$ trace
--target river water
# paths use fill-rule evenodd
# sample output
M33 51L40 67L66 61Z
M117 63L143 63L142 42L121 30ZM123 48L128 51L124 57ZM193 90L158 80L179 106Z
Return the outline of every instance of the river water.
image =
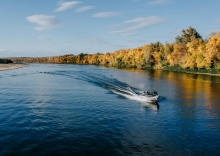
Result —
M165 71L142 70L122 70L92 66L70 65L54 65L32 64L27 67L19 69L0 72L0 155L56 155L54 154L64 155L68 154L75 155L220 155L220 77L169 72ZM156 89L161 96L157 105L144 102L130 94L130 89L140 91L141 87L145 89Z

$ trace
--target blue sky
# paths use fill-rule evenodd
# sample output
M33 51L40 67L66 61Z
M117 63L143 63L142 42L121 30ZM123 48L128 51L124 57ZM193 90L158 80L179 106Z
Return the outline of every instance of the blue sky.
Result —
M133 48L159 41L162 43L170 42L174 42L176 36L181 34L181 30L193 26L204 38L208 38L209 34L212 32L220 31L220 1L218 0L129 0L82 0L70 1L48 0L0 0L0 57L43 56L50 56L70 54L105 52L112 52L121 49Z

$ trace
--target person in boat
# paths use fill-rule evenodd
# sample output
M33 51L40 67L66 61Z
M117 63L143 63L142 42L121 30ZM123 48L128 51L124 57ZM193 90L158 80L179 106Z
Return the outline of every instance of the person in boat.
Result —
M146 95L158 95L157 91L151 91L153 92L147 91L143 91L143 94Z

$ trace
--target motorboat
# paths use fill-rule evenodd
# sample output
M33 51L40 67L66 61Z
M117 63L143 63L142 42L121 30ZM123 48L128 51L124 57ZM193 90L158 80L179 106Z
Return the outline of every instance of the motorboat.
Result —
M158 100L159 96L157 92L158 91L141 91L140 95L139 95L142 99L146 99L146 102L152 103L156 103Z

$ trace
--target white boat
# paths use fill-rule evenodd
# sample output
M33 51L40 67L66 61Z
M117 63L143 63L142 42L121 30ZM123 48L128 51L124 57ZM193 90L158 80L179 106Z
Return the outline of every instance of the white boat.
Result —
M150 91L152 90L145 91L141 90L143 91L136 91L132 90L129 86L129 90L131 91L131 94L137 97L138 97L143 101L144 101L148 103L157 103L158 99L159 99L159 95L158 95L157 91Z
M146 100L146 102L152 103L156 103L158 100L159 96L157 92L158 91L141 91L140 95L139 95L141 98Z
M145 85L144 83L140 83L139 86L140 87L142 91L140 91L139 96L145 101L149 103L157 103L158 99L159 99L159 95L158 95L157 91L152 91L150 86L149 84L149 88L146 92L145 89L144 91Z

